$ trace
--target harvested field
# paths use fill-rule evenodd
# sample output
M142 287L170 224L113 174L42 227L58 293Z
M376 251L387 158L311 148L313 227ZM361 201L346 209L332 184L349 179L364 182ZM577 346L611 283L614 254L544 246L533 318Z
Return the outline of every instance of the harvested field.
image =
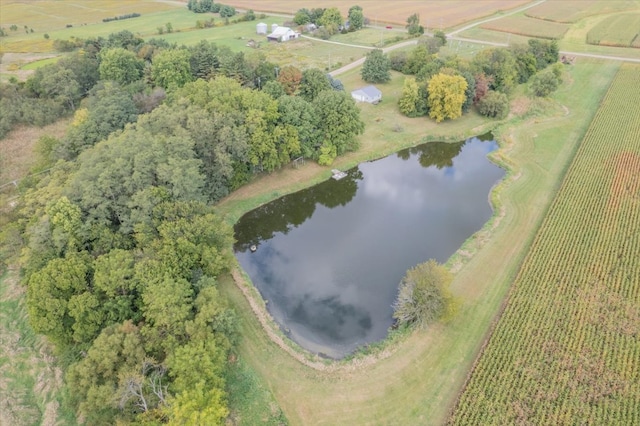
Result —
M565 24L520 16L508 16L508 17L483 24L480 28L532 37L551 39L561 39L569 28L568 24Z
M523 0L489 0L472 2L463 0L445 1L428 0L419 2L402 0L394 1L392 5L387 1L374 0L359 3L363 8L364 15L370 19L372 23L381 22L405 26L407 17L415 13L419 13L421 17L421 24L428 28L451 28L457 25L483 17L489 16L499 11L504 11L516 8L530 2ZM294 2L283 0L229 0L225 3L244 9L250 8L259 11L293 14L300 8L314 8L319 6L317 2L306 0L299 0ZM346 2L339 0L324 0L321 6L326 8L337 7L345 17L349 8L356 3Z
M640 48L640 13L635 14L621 14L608 17L593 28L587 34L587 43L597 45L624 47L633 47Z
M526 10L525 15L534 18L563 23L574 23L586 17L596 15L628 10L638 9L640 5L637 1L630 0L626 1L604 0L550 0Z

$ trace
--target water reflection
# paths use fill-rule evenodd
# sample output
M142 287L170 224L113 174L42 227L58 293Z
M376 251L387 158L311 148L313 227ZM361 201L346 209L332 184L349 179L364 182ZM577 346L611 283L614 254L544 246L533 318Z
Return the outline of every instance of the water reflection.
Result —
M372 162L364 163L349 171L347 177L339 181L331 179L306 190L283 197L246 214L236 225L236 257L268 303L269 310L279 324L304 348L341 358L361 345L384 338L391 323L392 305L397 291L397 285L407 269L432 257L443 262L472 234L484 224L491 214L487 196L492 185L503 176L503 171L488 161L485 155L496 147L495 142L475 138L456 144L430 143ZM249 251L251 244L259 247L255 254Z

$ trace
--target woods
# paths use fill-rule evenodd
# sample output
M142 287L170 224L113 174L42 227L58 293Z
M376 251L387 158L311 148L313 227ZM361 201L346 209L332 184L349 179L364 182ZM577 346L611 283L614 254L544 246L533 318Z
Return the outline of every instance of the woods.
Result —
M34 330L47 336L54 344L63 368L70 406L89 424L136 422L140 424L221 424L228 415L226 375L238 336L236 315L217 291L217 277L232 264L232 229L213 211L213 204L257 175L274 171L300 156L330 165L336 156L358 148L357 137L364 127L354 102L336 81L315 68L302 71L289 85L289 79L277 79L276 67L259 54L246 56L205 41L188 49L153 40L146 42L124 31L105 38L83 41L83 49L56 63L41 68L25 82L2 83L2 105L12 104L14 114L1 117L3 133L17 123L43 124L72 113L74 118L63 139L43 138L39 166L50 171L25 186L23 201L16 211L11 233L25 243L20 261L30 322Z

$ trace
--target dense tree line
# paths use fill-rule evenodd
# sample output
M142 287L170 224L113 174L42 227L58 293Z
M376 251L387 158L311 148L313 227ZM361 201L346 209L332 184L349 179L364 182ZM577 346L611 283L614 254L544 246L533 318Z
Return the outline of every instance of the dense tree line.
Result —
M52 170L28 186L14 221L0 236L15 255L19 250L30 320L35 331L50 337L65 368L68 402L90 424L138 423L143 424L221 424L228 415L226 373L237 335L235 314L217 292L217 278L232 263L232 229L212 211L213 204L260 173L273 171L301 155L329 165L336 156L358 147L357 135L364 131L358 108L339 82L317 69L299 70L270 63L261 55L245 55L205 41L187 48L156 40L144 41L126 31L82 42L84 49L38 71L25 82L2 85L2 100L22 113L34 104L53 121L59 114L75 114L66 135L60 140L46 137L39 140L40 164Z
M399 111L408 116L428 115L438 121L457 118L475 104L481 114L493 117L502 118L508 114L508 95L517 84L531 82L531 92L536 96L548 96L560 83L560 69L554 66L550 71L544 69L558 61L558 47L556 41L529 40L528 45L516 45L509 48L494 48L481 51L470 62L457 57L442 57L437 54L438 48L447 40L440 37L422 39L416 48L409 52L398 52L390 55L389 60L391 69L413 76L406 79L399 102Z

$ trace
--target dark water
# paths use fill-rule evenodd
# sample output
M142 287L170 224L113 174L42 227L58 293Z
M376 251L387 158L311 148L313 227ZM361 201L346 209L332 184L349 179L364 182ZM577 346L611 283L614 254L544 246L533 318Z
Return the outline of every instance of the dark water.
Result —
M287 334L304 348L336 358L345 356L364 344L383 339L392 323L392 306L400 280L408 269L431 258L444 263L467 238L482 227L492 214L488 199L489 190L504 174L503 170L489 162L485 155L497 147L495 141L473 138L461 143L428 143L349 170L346 177L339 181L331 179L308 189L283 197L246 214L235 226L237 258L268 304L269 311ZM256 252L249 251L252 245L258 246Z

